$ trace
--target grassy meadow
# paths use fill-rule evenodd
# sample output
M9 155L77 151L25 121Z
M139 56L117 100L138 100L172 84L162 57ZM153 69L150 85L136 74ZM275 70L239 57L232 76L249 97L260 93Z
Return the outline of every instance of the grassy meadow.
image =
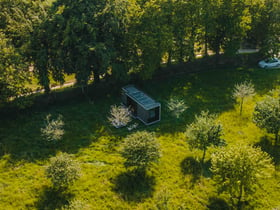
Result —
M280 208L280 146L274 146L273 136L255 126L252 120L252 113L256 102L262 99L271 89L280 87L280 70L265 70L257 68L227 68L205 72L174 75L170 77L157 78L138 85L145 92L162 103L162 121L149 127L139 123L138 128L130 132L126 128L116 129L110 125L107 118L111 105L121 103L119 94L109 94L100 100L96 99L90 102L86 101L73 101L63 105L54 105L42 110L29 111L0 120L0 209L10 210L19 209L61 209L66 204L73 201L80 203L83 209L176 209L229 209L229 199L226 194L218 194L216 186L211 178L210 163L210 154L215 152L218 148L211 148L207 151L205 163L201 172L197 175L195 167L200 167L198 162L202 155L202 151L190 150L186 141L184 133L187 124L193 121L195 114L199 114L203 110L207 110L218 115L218 120L223 124L224 132L223 138L230 144L247 144L259 146L271 155L276 167L276 171L271 178L265 180L257 191L254 198L248 205L248 209L272 209ZM124 160L119 153L120 146L125 136L136 130L147 130L156 133L161 149L161 157L159 163L152 166L147 172L145 177L137 177L126 170L123 164ZM44 175L44 171L49 162L49 158L60 152L67 152L80 162L82 169L82 176L66 192L59 194L52 190L51 183ZM65 134L62 140L55 144L44 141L40 134L40 129L44 124L45 115L50 114L55 115L62 114L65 124ZM255 86L257 94L252 98L245 101L242 117L238 114L240 109L232 97L232 93L234 85L249 79ZM167 111L166 102L170 97L177 97L184 100L189 107L178 120Z

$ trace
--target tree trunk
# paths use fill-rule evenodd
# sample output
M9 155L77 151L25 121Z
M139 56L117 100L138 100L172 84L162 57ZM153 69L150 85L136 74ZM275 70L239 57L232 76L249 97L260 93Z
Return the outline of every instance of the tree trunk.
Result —
M243 106L244 98L241 98L240 107L240 117L242 114Z
M168 53L168 59L167 64L169 67L172 63L172 50L169 50Z
M195 43L195 27L192 27L191 33L190 44L190 49L189 60L191 61L195 60L195 48L194 50L195 46L194 47Z
M45 85L44 86L44 92L47 96L50 92L50 90L51 90L49 85L47 84Z
M278 130L275 134L275 146L279 145L278 144L279 136L279 132Z
M206 149L205 147L203 151L202 162L201 160L202 164L204 164L204 161L206 153Z
M243 189L242 185L240 185L239 194L238 198L237 209L240 210L242 209L242 202L241 202L243 194Z
M205 42L204 45L204 56L207 57L208 57L208 43L207 39L208 41L207 34L208 33L205 33L204 42Z
M98 71L94 71L94 83L99 83L100 81L99 72Z

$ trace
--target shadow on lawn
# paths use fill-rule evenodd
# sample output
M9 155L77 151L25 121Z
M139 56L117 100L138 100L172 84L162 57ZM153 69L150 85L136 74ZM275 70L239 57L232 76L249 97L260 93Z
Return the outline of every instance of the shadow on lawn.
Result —
M162 103L162 119L158 127L158 131L161 133L167 133L182 132L185 130L185 126L193 121L195 115L204 110L208 110L212 113L220 113L234 108L236 103L232 97L233 89L236 84L246 81L252 81L258 94L263 94L274 88L280 78L280 74L275 71L268 72L261 69L255 68L251 69L249 68L229 69L211 70L207 72L201 72L193 74L184 74L170 78L165 78L151 83L147 83L143 88L147 93ZM184 100L185 104L189 107L182 115L179 120L172 116L166 106L166 103L170 97L175 97Z
M209 204L207 206L209 210L230 210L231 208L225 200L220 198L214 197L210 197L209 200Z
M189 156L190 157L187 157L181 162L180 167L181 165L181 170L184 175L192 175L192 177L191 181L194 183L196 183L201 177L202 176L207 177L211 177L212 175L212 173L210 169L211 165L211 164L210 160L207 161L203 163L200 161L199 161L193 157Z
M54 155L59 151L70 153L77 153L82 148L84 148L97 141L100 136L107 135L106 122L100 121L106 117L105 113L110 106L109 103L105 105L99 104L80 103L72 105L68 104L64 106L54 107L39 113L25 113L17 117L11 121L7 120L0 122L0 156L8 154L10 155L11 159L15 161L24 160L32 162L34 161L46 159ZM60 113L63 117L65 134L61 140L54 142L46 141L41 135L41 129L44 125L45 118L47 114L52 114L55 119Z
M262 150L270 155L272 159L276 166L280 164L280 146L278 145L274 145L272 142L276 142L274 140L272 141L271 140L269 137L265 136L261 138L260 142L256 143L255 146L260 147Z
M70 193L66 192L58 191L51 187L48 187L44 188L42 193L39 198L39 199L36 204L37 209L42 210L53 210L60 209L64 206L68 204L69 204L69 202L73 197L74 195Z
M114 182L115 185L113 190L117 192L124 200L129 201L141 202L144 199L152 196L154 190L155 182L155 177L147 174L147 173L143 171L139 172L138 170L138 172L134 170L135 171L130 171L119 174L115 179Z

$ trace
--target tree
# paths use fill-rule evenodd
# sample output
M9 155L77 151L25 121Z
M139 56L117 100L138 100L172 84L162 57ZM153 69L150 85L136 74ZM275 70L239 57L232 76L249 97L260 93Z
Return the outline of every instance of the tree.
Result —
M266 129L268 133L271 133L275 135L275 145L277 145L279 136L280 126L280 97L267 96L264 100L257 103L254 110L253 115L253 121L258 127Z
M206 150L211 146L221 146L225 144L225 141L221 138L222 132L222 125L218 123L216 123L216 116L212 114L211 113L210 115L208 111L202 111L200 115L200 116L195 115L195 119L194 122L187 126L186 132L187 142L188 142L191 149L198 149L203 151L202 162L203 163L205 158Z
M159 144L158 144L154 134L144 131L138 131L126 137L124 142L122 146L121 155L126 159L125 164L126 167L134 167L139 171L145 170L152 162L157 162L160 156L159 148Z
M167 17L162 13L163 0L157 0L155 1L145 1L139 2L139 7L137 14L136 13L137 18L132 23L130 27L129 36L131 40L131 48L135 48L130 52L132 52L134 61L133 72L138 73L142 79L150 79L153 75L153 74L160 66L161 61L164 54L169 49L172 42L172 36L169 24L167 24Z
M20 49L26 54L26 48L29 44L30 38L30 34L32 34L36 25L40 24L42 20L46 15L46 11L52 1L48 0L44 1L38 0L29 1L13 0L14 1L6 0L0 0L0 8L1 12L0 17L1 22L0 23L0 30L2 29L3 33L10 39L15 48Z
M264 3L265 5L260 9L261 13L257 16L258 18L254 26L253 35L258 42L256 43L260 45L260 50L264 55L269 56L278 56L280 52L280 2L277 0L265 0ZM264 34L263 31L267 31Z
M250 97L254 95L255 95L255 91L254 86L251 82L245 81L245 82L238 84L237 83L234 87L233 96L238 102L239 99L240 103L240 115L242 114L243 104L243 103L245 99Z
M114 127L119 128L127 125L131 120L131 113L128 108L122 106L118 106L114 105L115 106L111 106L110 115L108 118L109 121Z
M126 67L124 59L125 43L125 36L127 24L129 17L127 10L129 9L130 2L120 0L116 1L109 0L103 1L96 0L92 1L86 0L77 1L63 0L58 0L53 3L47 18L34 33L34 55L39 71L38 73L40 81L48 90L47 86L49 82L49 75L52 75L55 80L64 83L63 74L75 74L77 83L81 87L83 92L92 77L94 78L94 82L98 83L103 76L114 73L119 70L126 71ZM124 75L122 72L118 75Z
M14 47L9 39L7 39L5 35L0 31L0 104L6 103L12 99L18 98L23 95L31 91L24 86L30 80L30 75L28 70L28 66L24 59ZM24 103L20 103L19 106L24 106Z
M34 51L36 50L35 43L38 43L37 38L33 37L38 33L36 33L37 29L46 18L47 16L47 10L51 3L49 0L45 1L38 0L30 1L26 1L16 0L12 1L6 0L0 0L0 8L1 12L0 17L0 29L6 36L9 40L9 43L14 47L17 54L20 54L23 59L21 61L20 66L25 65L27 66L27 71L31 63L35 68L35 72L41 72L42 65L46 63L44 59L37 60L36 58L46 52L45 46L41 44L36 48L40 50ZM44 77L44 84L42 80L39 80L40 84L43 85L49 92L49 82ZM19 65L19 59L15 64L15 65ZM45 32L45 37L46 35L46 29Z
M210 7L206 8L206 13L204 17L204 24L211 20L210 27L205 27L207 38L209 42L209 47L218 55L222 48L226 54L235 54L239 48L241 43L246 36L246 32L250 29L251 17L249 10L251 1L237 0L225 0L223 1L214 1L214 6L212 1L210 1ZM213 9L214 13L208 11L209 9ZM207 22L205 18L209 18Z
M61 139L63 139L62 138L64 134L64 128L63 130L64 123L62 119L62 115L59 115L57 119L51 119L52 116L50 114L46 116L45 123L45 127L41 128L41 134L47 141L51 141L55 142Z
M214 175L214 179L218 186L219 192L225 192L229 194L233 205L237 204L238 208L241 209L242 201L246 200L249 196L253 194L258 185L260 179L267 178L274 168L271 163L271 159L268 154L264 152L259 148L254 148L250 146L238 145L226 147L213 154L212 153L211 162L212 163L211 170Z
M65 153L62 153L57 156L50 159L50 164L46 169L46 176L51 179L51 181L55 189L62 190L70 185L76 180L79 178L80 174L80 168L78 163L73 160L69 154Z
M188 107L184 102L184 101L179 99L173 98L169 98L171 99L167 102L167 106L168 108L174 116L178 119L180 116Z

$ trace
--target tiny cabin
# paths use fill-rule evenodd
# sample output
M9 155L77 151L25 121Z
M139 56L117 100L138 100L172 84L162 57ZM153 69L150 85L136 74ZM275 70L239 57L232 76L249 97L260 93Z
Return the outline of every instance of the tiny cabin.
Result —
M122 88L122 101L125 106L129 107L131 111L133 116L143 122L144 124L149 125L160 121L161 117L161 104L153 99L143 92L139 90L135 87L131 85Z

